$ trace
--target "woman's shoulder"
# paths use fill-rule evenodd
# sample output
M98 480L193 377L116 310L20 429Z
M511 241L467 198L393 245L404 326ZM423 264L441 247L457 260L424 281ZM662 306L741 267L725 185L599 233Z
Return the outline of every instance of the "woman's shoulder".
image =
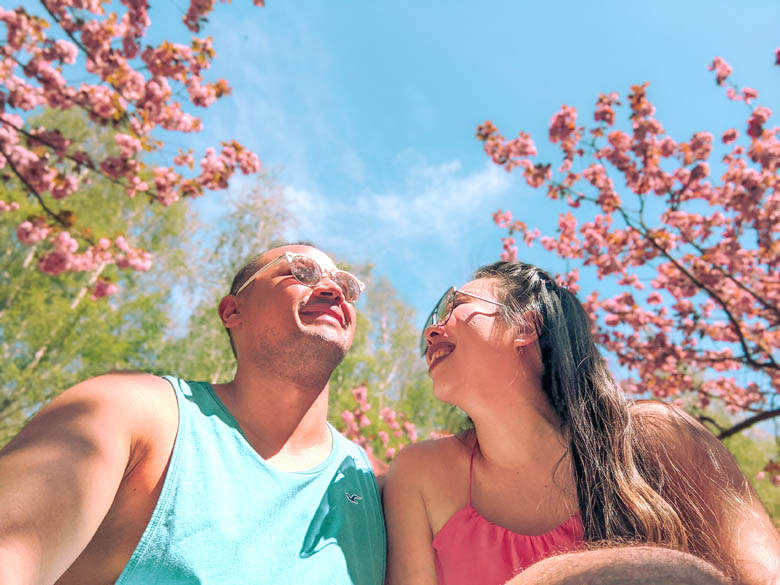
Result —
M453 461L471 453L474 442L473 432L467 431L463 433L443 436L438 438L421 441L405 446L396 456L391 463L391 469L395 467L414 468L420 466L426 468L432 466L437 467L450 465Z
M391 462L387 477L388 485L392 483L415 484L422 492L449 480L453 471L467 464L474 442L473 432L468 432L418 442L408 445L401 450Z
M436 533L457 509L462 508L468 501L469 462L475 439L473 431L457 435L451 435L436 439L423 441L408 446L401 450L391 463L385 486L384 499L387 511L398 510L399 506L408 508L410 502L418 502L425 514L428 528L432 535Z

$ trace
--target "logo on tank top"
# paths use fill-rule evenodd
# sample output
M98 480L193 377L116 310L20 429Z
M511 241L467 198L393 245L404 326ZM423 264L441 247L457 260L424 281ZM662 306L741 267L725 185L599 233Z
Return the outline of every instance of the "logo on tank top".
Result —
M354 504L358 504L359 501L363 499L360 495L356 493L354 494L350 494L349 492L345 492L345 496L350 502Z

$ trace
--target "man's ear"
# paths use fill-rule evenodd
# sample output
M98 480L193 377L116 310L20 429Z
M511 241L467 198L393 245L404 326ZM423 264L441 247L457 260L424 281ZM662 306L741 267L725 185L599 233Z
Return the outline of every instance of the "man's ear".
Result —
M235 327L241 322L238 299L232 295L227 295L219 302L218 313L224 327L229 328Z

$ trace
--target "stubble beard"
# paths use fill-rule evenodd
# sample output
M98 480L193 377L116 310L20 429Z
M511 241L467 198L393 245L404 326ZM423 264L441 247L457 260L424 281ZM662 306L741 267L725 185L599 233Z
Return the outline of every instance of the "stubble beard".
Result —
M347 340L338 340L317 330L299 330L283 339L272 331L264 340L257 340L256 364L260 369L277 371L278 375L300 386L321 389L327 384L331 374L344 358L349 348Z

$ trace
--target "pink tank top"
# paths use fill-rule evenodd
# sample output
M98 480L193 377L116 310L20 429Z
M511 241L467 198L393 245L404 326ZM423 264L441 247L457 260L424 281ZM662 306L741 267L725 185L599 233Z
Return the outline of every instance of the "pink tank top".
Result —
M532 564L558 552L578 549L583 542L584 530L578 512L559 526L542 535L525 535L512 532L487 520L472 507L471 490L474 450L472 450L469 472L468 504L451 516L433 539L438 585L502 585L512 577Z

